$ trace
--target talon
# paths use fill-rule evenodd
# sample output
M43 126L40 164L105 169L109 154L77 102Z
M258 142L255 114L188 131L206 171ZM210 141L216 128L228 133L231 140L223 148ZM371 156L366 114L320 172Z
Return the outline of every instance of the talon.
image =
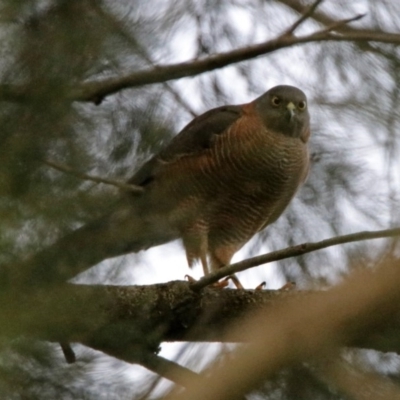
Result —
M290 291L295 289L296 287L296 283L294 282L289 282L287 283L279 289L277 290L282 291Z
M211 287L216 288L222 289L228 286L229 284L229 278L230 277L226 278L221 281L219 281L211 285Z
M266 282L264 281L258 285L255 289L256 290L261 290L266 286Z
M188 280L188 282L192 283L197 282L197 280L193 278L193 277L189 275L185 275L184 278Z

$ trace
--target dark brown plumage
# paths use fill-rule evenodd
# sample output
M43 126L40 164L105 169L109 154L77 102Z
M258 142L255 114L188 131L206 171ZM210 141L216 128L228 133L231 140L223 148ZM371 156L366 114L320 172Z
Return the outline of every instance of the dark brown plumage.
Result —
M233 255L259 231L275 221L285 209L308 174L309 162L307 143L310 134L307 101L303 92L293 86L276 86L249 104L220 107L209 111L193 120L158 154L140 168L128 182L144 187L144 192L126 197L111 214L64 237L48 249L36 255L31 262L41 269L57 264L59 271L68 271L67 275L71 276L109 257L135 252L179 238L183 241L189 265L200 259L205 273L229 263Z

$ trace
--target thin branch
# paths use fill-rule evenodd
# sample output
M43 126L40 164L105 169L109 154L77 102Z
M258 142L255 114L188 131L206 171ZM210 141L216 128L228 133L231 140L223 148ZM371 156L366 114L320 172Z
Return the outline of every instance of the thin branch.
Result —
M49 160L44 160L43 162L50 167L65 173L73 175L80 179L92 181L97 183L101 183L115 186L116 187L125 191L129 191L135 193L141 193L145 190L142 187L121 182L110 179L86 174L78 171L68 166L63 165Z
M70 343L66 342L59 342L60 346L64 355L65 359L68 364L75 363L76 359L76 355L71 346Z
M93 6L101 17L105 20L107 24L131 46L136 49L140 56L149 64L153 67L156 67L156 63L152 60L147 51L141 45L125 28L120 21L117 20L109 11L105 11L101 4L94 4ZM168 83L164 81L163 85L166 90L171 93L175 100L193 117L195 117L199 115L188 102L186 102L175 88Z
M314 42L335 41L364 41L362 42L374 41L399 45L400 43L400 34L383 32L350 32L340 35L334 35L323 30L315 33L299 37L291 36L284 36L262 43L251 46L213 55L200 60L190 61L176 64L160 66L150 69L135 72L119 77L84 83L72 94L72 99L79 101L92 101L98 103L106 96L113 94L123 89L163 82L170 80L193 76L206 72L212 71L232 64L247 60L270 53L274 51L296 45Z
M318 11L314 11L310 18L314 19L317 22L323 25L328 26L337 23L337 21L326 14L319 9ZM280 3L286 6L302 15L307 12L307 6L303 5L300 1L296 0L276 0ZM340 27L341 32L357 32L370 33L375 31L358 28L354 28L348 25Z
M316 9L324 0L317 0L313 3L309 7L297 21L290 27L285 31L283 35L292 35L296 29L308 19L314 13Z
M183 387L187 378L194 379L198 378L198 374L187 368L177 363L160 356L153 353L146 353L139 361L138 359L138 364L155 373Z
M152 372L181 386L184 386L185 382L190 379L192 380L197 379L199 375L191 370L173 361L169 360L150 351L142 350L138 351L137 347L130 351L129 347L116 347L109 351L95 346L94 348L98 349L110 355L126 362L137 364L142 366ZM92 347L89 342L88 345Z
M373 231L364 231L323 240L318 242L309 243L305 243L289 247L285 249L275 251L262 255L250 258L245 260L220 269L208 275L193 283L191 287L195 290L198 290L215 282L224 277L264 264L284 259L306 254L312 252L336 245L374 239L400 236L400 228L394 228L392 229Z
M319 23L328 27L337 24L337 22L327 14L319 10L312 14L312 19ZM294 0L276 0L283 4L295 11L303 15L308 9L298 1ZM367 50L367 51L382 55L385 57L389 56L387 52L380 48L375 47L368 43L364 42L356 42L355 44L363 50ZM337 26L336 25L335 30L342 32L340 33L349 32L360 32L369 33L373 32L372 30L362 29L353 27L348 24Z
M87 82L71 90L69 97L73 101L89 101L98 104L106 97L124 89L162 82L192 76L222 68L229 65L258 57L282 49L292 46L314 42L334 41L339 42L379 42L400 45L400 34L381 31L361 30L352 30L343 28L349 22L361 17L360 16L335 22L336 29L341 29L341 35L333 34L325 29L304 36L284 35L262 43L212 55L203 59L168 65L162 65L140 71L136 71L125 75L107 79ZM25 87L16 86L16 93L13 93L13 85L0 86L0 96L4 94L7 99L25 99L30 97ZM285 0L280 1L286 4Z

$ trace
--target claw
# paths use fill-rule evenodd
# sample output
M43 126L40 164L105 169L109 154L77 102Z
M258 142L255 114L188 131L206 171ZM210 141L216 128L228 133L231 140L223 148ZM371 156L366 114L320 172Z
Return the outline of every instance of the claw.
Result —
M184 278L188 280L188 282L193 283L197 281L197 280L193 278L193 277L189 275L185 275Z
M277 290L282 291L290 291L295 289L296 287L296 283L294 282L289 282L287 283L279 289Z
M227 287L229 284L229 278L230 277L226 278L211 285L211 287L216 288L222 289L223 288Z
M266 282L264 281L258 285L255 289L256 290L261 290L266 286Z

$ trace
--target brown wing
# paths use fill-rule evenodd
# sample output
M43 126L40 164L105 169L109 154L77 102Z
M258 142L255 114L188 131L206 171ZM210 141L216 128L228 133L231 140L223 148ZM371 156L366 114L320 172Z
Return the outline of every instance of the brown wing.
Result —
M191 121L167 146L143 165L128 182L136 185L145 186L153 181L156 171L162 162L172 161L184 156L197 153L212 147L215 136L225 132L242 114L242 110L240 106L223 106L208 111Z

